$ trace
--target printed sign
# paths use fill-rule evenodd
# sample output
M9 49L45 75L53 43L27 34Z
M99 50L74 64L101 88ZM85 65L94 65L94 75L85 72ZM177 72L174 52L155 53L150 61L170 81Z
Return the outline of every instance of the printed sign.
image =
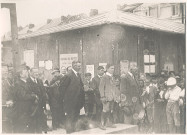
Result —
M45 61L45 67L47 70L51 70L52 68L52 61L48 60L49 61Z
M72 66L72 62L75 60L78 60L78 54L60 54L60 67L64 66L65 67L67 68L68 66Z
M39 67L45 67L45 62L43 61L39 61Z
M86 65L86 73L91 73L92 75L92 79L94 76L94 65Z
M24 58L24 61L28 67L29 65L30 68L34 67L34 50L27 50L25 51L24 52L24 56L23 54Z

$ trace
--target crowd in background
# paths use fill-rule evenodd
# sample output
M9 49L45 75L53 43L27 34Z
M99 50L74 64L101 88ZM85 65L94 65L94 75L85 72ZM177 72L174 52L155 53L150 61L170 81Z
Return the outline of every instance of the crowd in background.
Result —
M102 130L107 130L107 128L116 128L115 124L120 123L138 125L139 131L141 133L185 133L185 111L186 107L185 94L185 72L184 70L177 74L173 71L168 72L163 70L158 74L143 74L139 73L137 68L131 66L128 72L121 75L115 75L114 73L115 69L113 64L107 64L106 70L101 65L97 69L97 76L92 77L91 73L85 73L81 78L81 63L78 61L74 61L70 67L54 68L51 73L53 77L51 81L46 80L44 73L36 68L30 68L25 65L21 65L16 72L10 71L3 75L2 86L2 107L3 121L2 128L4 133L47 133L47 131L56 130L60 128L65 128L67 133L71 133L77 131L91 128L98 127ZM52 122L52 127L49 127L47 121L50 110L51 114Z

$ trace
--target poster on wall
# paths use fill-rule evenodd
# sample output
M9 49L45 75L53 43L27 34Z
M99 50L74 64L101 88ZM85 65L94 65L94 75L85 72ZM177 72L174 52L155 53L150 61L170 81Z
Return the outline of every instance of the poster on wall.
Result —
M24 54L23 53L24 61L28 67L29 65L30 68L34 67L34 50L26 50L23 52Z
M60 67L64 66L65 67L67 68L68 66L72 66L72 62L75 60L78 60L78 54L76 53L74 54L60 54Z
M45 67L45 62L43 61L39 61L39 67Z
M52 61L50 60L46 61L45 62L45 67L47 70L51 70L52 68Z
M91 73L92 75L92 79L94 76L94 65L86 65L86 73Z
M103 66L104 67L104 71L106 71L106 67L107 63L99 63L99 66Z
M129 61L127 60L121 60L120 63L120 69L121 75L123 73L127 73L129 69L128 66L129 68Z

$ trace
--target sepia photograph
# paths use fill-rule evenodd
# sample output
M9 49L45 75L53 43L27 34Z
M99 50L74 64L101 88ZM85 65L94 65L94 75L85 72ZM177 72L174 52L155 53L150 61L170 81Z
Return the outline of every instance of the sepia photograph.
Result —
M0 15L1 68L1 107L1 134L44 134L186 134L186 15L186 2L164 2L150 3L142 1L136 1L128 2L125 0L8 0L4 0L1 4Z

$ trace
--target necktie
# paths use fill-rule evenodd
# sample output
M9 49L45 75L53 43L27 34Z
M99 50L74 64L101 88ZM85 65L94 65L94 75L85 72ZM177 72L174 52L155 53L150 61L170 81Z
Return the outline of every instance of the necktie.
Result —
M35 78L35 83L37 83L37 80Z

